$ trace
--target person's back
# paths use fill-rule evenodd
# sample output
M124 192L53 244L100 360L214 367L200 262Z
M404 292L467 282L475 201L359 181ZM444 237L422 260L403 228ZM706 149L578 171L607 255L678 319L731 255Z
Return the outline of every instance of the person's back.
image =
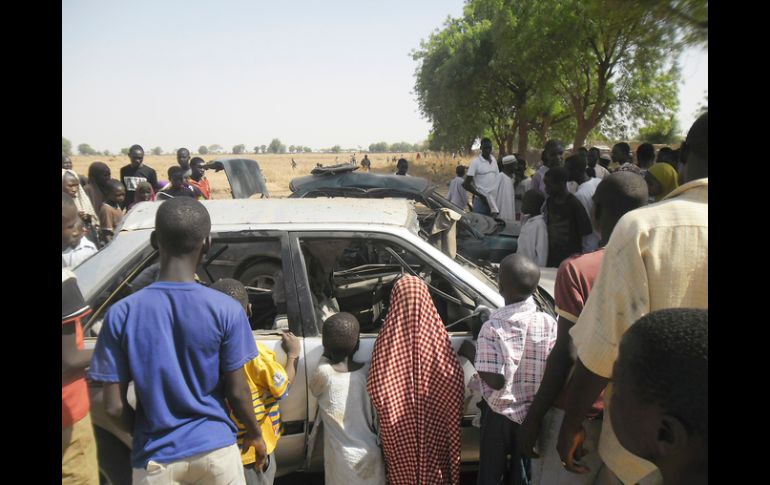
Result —
M541 212L541 208L545 200L544 196L539 190L531 189L524 194L522 205L523 220L519 236L517 242L517 253L525 256L536 263L540 267L546 267L548 256L548 235L546 223Z
M562 167L557 167L548 171L544 177L547 192L549 196L547 200L544 213L548 230L548 267L558 267L563 260L573 254L582 252L583 242L583 236L589 235L593 230L590 220L584 208L575 196L566 191L567 170Z
M310 391L318 400L318 412L323 424L325 482L331 484L362 484L385 485L385 470L382 452L377 443L374 410L366 388L369 365L355 362L352 358L359 345L359 326L354 316L345 312L332 315L324 322L323 331L324 354L309 384Z
M248 430L244 442L244 449L255 446L260 467L265 459L265 445L254 415L242 365L259 355L244 310L229 296L194 282L194 272L208 247L211 222L207 211L198 201L189 199L173 199L163 203L158 209L153 237L160 251L160 273L158 281L116 303L107 311L95 350L89 375L90 379L105 383L105 402L109 415L123 423L133 422L132 462L135 483L152 476L166 483L188 482L194 474L213 483L245 483L235 436L237 428L229 416L225 398ZM128 381L133 381L139 405L135 413L125 406Z
M577 399L569 406L560 434L558 447L563 461L570 463L573 459L566 450L578 430L578 420L585 411L576 403L590 397L582 394L593 394L594 388L586 384L604 385L611 374L621 337L636 320L646 313L665 308L708 308L708 116L707 112L694 123L688 134L682 150L689 182L672 192L661 202L629 212L617 224L608 243L598 278L582 314L570 332L577 349L578 360L566 396L574 395ZM652 463L633 456L620 446L605 415L599 450L603 460L624 482L635 482L656 470Z
M449 183L448 197L449 201L461 208L461 209L466 210L468 205L467 194L466 190L462 186L466 170L464 166L460 165L456 167L456 177Z

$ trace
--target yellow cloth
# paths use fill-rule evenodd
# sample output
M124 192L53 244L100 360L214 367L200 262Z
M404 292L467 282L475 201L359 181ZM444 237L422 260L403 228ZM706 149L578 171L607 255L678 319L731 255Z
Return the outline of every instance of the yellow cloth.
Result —
M287 394L289 383L284 367L278 363L274 352L258 342L257 344L259 355L244 365L244 370L250 389L256 417L260 425L268 454L273 452L279 439L283 432L278 401ZM253 447L241 455L243 465L247 465L255 462L255 454ZM231 412L231 417L238 427L237 442L240 448L245 432L245 428Z
M654 197L656 202L661 200L679 186L678 179L678 172L669 163L655 163L647 172L654 177L661 185L663 191L658 195Z
M588 369L600 376L610 377L622 335L640 317L654 310L679 307L708 308L708 178L688 182L670 193L663 201L630 212L623 216L614 229L605 250L605 256L594 287L577 322L570 331L580 359ZM612 388L608 385L605 395L605 411L599 449L602 459L625 484L634 483L657 469L654 465L631 454L619 445L610 425L608 399Z
M524 173L525 178L528 177L532 177L536 172L537 171L533 168L528 166L525 170Z

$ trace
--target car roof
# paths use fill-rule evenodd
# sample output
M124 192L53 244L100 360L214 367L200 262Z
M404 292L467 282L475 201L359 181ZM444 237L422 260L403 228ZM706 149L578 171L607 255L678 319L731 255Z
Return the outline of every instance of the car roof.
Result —
M374 201L366 199L346 198L327 199L233 199L205 200L201 201L211 215L212 227L245 224L323 224L333 228L335 224L368 224L391 225L410 228L415 224L416 218L413 203L404 199L381 199ZM162 202L141 202L131 209L122 222L121 231L130 231L154 228L156 211Z
M323 188L342 188L346 187L373 188L385 188L394 189L421 194L434 186L425 178L358 172L343 172L345 173L309 175L292 179L290 185L291 192L306 192Z

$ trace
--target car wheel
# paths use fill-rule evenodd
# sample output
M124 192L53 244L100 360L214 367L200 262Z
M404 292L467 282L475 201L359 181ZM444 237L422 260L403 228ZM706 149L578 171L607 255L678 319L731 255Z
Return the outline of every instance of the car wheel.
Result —
M265 261L263 260L249 266L244 269L236 278L246 286L251 286L273 291L276 279L276 273L283 272L279 263L272 261Z

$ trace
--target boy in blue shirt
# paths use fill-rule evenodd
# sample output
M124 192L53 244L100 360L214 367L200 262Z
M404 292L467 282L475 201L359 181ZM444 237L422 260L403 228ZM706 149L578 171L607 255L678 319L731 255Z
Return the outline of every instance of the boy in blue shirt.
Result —
M106 314L88 373L90 380L104 382L104 399L107 413L133 433L132 465L134 483L171 483L199 481L216 484L245 484L236 437L237 428L230 418L225 399L246 429L242 449L255 448L256 466L263 466L266 458L266 446L252 408L249 388L241 368L258 354L246 315L241 306L229 296L194 282L194 272L210 244L211 219L204 206L194 198L171 198L158 208L152 240L160 250L160 270L158 281L114 304ZM137 402L135 413L127 401L127 388L130 380L134 380Z

